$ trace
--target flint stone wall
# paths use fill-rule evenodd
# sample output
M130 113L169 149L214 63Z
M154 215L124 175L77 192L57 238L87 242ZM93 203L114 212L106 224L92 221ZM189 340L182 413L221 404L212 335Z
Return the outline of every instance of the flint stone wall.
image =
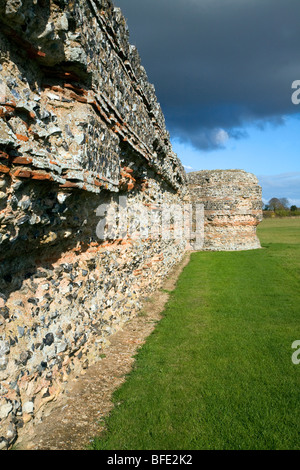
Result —
M187 174L190 197L192 202L204 205L204 245L200 248L206 251L226 251L247 250L261 248L260 243L256 233L256 228L262 219L262 192L255 175L241 170L206 170L204 171L192 172Z
M127 196L129 208L138 202L153 210L161 204L179 204L187 195L186 177L182 165L172 150L163 115L136 49L129 44L127 27L120 10L107 0L70 1L38 0L0 0L0 369L0 448L6 449L31 426L42 418L45 406L63 392L66 383L100 358L112 334L141 309L143 299L157 288L174 264L179 261L185 251L185 241L137 238L99 240L96 234L98 206L102 204L117 208L119 195Z

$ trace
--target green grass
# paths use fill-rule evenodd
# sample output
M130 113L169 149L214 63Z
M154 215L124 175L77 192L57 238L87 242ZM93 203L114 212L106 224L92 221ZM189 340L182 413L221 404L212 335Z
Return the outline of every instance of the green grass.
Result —
M167 305L163 318L137 355L134 369L123 386L114 394L115 408L107 420L107 431L93 442L92 449L128 450L259 449L299 449L300 407L300 366L291 362L293 340L300 340L300 219L264 220L258 231L264 248L260 250L226 253L193 252L189 265L184 269Z

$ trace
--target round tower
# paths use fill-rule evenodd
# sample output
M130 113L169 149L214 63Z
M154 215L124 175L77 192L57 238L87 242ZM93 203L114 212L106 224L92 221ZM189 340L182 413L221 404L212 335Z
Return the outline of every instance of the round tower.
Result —
M255 175L241 170L205 170L189 173L187 174L191 203L204 204L204 244L202 249L206 251L230 251L256 249L261 247L259 240L256 234L256 228L262 219L262 190Z

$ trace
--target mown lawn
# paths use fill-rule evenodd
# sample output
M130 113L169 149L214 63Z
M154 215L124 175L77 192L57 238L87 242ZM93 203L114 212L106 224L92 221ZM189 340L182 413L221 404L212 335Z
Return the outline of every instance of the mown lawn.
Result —
M171 295L162 320L137 355L135 367L125 383L114 395L115 407L107 421L107 432L93 441L92 449L139 450L249 449L300 449L300 366L292 363L292 343L300 338L300 219L264 220L258 231L263 246L262 250L226 253L193 253L189 264L182 272L175 291Z

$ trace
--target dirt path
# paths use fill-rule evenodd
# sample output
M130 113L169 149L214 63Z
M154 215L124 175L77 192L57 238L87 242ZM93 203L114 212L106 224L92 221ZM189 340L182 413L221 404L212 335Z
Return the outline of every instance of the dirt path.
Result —
M113 407L111 400L112 394L124 381L134 362L133 356L154 329L156 324L161 318L161 314L169 297L168 293L175 289L178 278L184 267L188 264L191 252L187 252L182 260L173 270L161 289L144 305L143 314L134 318L110 338L111 344L106 351L106 357L89 368L84 376L80 377L77 381L69 385L66 393L49 408L42 422L34 426L34 432L22 437L15 449L30 450L83 450L89 444L92 437L100 434L103 429L103 418L107 416Z

